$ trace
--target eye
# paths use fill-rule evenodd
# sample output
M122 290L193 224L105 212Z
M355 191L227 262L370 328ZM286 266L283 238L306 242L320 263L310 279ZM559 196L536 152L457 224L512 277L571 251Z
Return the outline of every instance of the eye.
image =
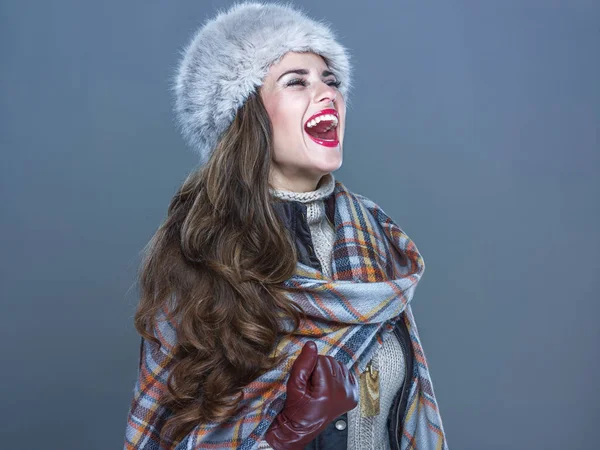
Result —
M307 84L305 80L297 78L293 79L292 79L286 83L286 86L300 85L305 86Z
M295 78L293 79L292 79L286 83L286 86L290 86L299 85L306 87L308 83L304 80L299 78ZM341 81L331 80L327 82L328 85L333 86L338 89L341 84Z

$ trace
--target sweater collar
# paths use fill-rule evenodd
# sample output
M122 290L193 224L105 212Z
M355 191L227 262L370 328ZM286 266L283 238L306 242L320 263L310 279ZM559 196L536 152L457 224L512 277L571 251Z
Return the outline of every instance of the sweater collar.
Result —
M293 201L301 203L310 203L319 200L323 200L333 193L335 186L335 179L332 173L330 173L323 176L315 190L307 192L297 192L280 189L268 188L273 196L282 200Z

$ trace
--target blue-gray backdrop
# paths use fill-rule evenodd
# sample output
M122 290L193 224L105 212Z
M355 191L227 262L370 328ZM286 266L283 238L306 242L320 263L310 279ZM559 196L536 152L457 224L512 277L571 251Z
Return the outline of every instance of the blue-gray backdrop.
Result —
M600 357L598 315L599 237L600 4L597 0L411 1L298 1L310 15L328 21L354 56L356 82L347 119L344 165L335 175L351 189L374 199L399 223L423 253L427 268L413 303L451 449L598 449ZM136 373L139 340L131 322L136 301L135 275L142 249L166 215L169 200L197 161L174 127L168 86L181 49L201 22L232 1L1 1L0 6L1 292L0 447L8 449L120 449Z

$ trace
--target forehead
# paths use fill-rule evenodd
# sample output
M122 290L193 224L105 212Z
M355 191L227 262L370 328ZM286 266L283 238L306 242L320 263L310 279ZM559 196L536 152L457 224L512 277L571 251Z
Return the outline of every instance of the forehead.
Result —
M276 63L272 65L269 69L268 75L277 75L282 73L287 70L294 69L315 69L320 72L321 71L327 69L327 65L323 57L311 52L288 52Z

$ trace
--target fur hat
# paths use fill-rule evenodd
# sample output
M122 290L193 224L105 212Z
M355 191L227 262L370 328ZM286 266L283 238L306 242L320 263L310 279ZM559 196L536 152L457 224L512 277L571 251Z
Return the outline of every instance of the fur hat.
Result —
M261 86L270 66L278 61L288 52L312 52L322 56L330 69L341 83L339 88L345 99L351 86L351 67L347 50L338 42L328 25L311 19L288 4L248 2L235 4L227 11L218 13L216 17L204 23L184 50L174 82L176 120L186 140L200 156L202 164L208 160L219 138L232 122L238 109L243 105L251 93Z

